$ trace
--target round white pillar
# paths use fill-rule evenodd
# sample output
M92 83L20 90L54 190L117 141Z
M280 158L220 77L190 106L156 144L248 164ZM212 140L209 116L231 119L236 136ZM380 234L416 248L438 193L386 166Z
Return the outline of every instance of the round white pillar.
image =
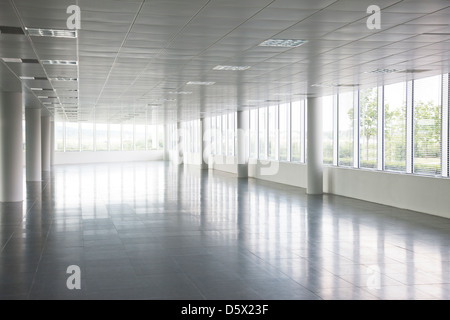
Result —
M39 109L25 108L26 130L26 181L41 181L42 179L41 149L41 110Z
M19 92L0 92L0 202L19 202L23 201L23 146L22 123L22 94Z
M316 195L323 194L323 154L322 107L319 98L308 98L307 103L307 194Z
M237 111L237 149L236 147L237 155L237 176L240 178L248 178L248 168L249 154L248 150L249 148L248 141L249 133L248 135L249 125L249 115L248 111Z
M45 116L41 117L41 157L42 171L46 172L50 172L51 160L51 132L50 117L48 116Z

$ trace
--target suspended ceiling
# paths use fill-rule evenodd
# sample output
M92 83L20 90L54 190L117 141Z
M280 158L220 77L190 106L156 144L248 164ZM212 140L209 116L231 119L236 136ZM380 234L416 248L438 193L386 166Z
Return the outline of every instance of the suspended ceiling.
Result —
M178 120L194 119L262 105L267 105L334 93L338 90L369 87L449 72L450 50L450 1L446 0L314 0L163 0L157 1L117 0L0 0L0 26L17 28L1 30L0 39L0 85L2 90L23 90L26 108L40 108L60 119L71 121L125 122L150 120L154 123L168 123ZM76 38L32 36L28 28L67 30L67 7L74 4L81 9L81 26ZM298 39L308 41L296 48L259 46L267 39ZM369 29L366 24L369 17L367 7L375 4L381 8L381 29ZM235 71L213 70L217 65L242 66L247 70ZM75 65L44 64L44 60L75 60ZM213 85L187 84L190 82L209 82ZM371 72L376 70L397 70L391 73ZM18 34L7 30L23 30Z

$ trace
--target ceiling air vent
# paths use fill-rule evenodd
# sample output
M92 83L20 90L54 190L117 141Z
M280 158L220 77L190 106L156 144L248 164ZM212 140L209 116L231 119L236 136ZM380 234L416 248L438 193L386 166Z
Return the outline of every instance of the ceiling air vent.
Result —
M8 34L13 35L11 34L18 35L24 35L24 33L23 29L19 27L1 26L0 27L0 34Z
M22 63L38 64L40 62L36 59L22 59Z

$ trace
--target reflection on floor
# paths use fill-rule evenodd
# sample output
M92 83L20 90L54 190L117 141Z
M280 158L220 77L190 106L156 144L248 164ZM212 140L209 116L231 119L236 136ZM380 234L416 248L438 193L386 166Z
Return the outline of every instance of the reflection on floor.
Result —
M42 183L28 183L27 200L22 204L0 204L0 299L291 299L450 299L450 220L336 196L307 196L302 189L250 179L238 179L228 174L175 166L162 162L106 164L54 167L51 176ZM73 265L79 266L81 290L69 290L67 267Z

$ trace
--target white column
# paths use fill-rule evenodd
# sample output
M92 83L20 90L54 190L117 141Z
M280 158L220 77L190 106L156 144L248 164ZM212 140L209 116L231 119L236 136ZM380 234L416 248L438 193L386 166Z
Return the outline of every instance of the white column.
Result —
M316 195L323 194L323 143L322 120L322 107L319 98L308 98L307 131L307 194Z
M41 110L39 109L25 108L26 130L26 181L42 181L41 149Z
M181 122L177 122L177 150L175 157L176 157L175 162L180 165L184 164L183 142L183 135L182 124Z
M201 128L200 135L200 142L201 146L200 149L202 154L201 157L201 169L205 169L205 170L209 168L208 166L210 153L210 136L209 129L207 123L207 119L203 118L201 119L200 120L200 130Z
M52 166L54 165L55 149L55 121L52 119L50 123L50 162L50 166Z
M41 117L41 157L42 171L47 172L51 171L50 170L51 162L50 157L51 159L51 134L50 117L48 116L45 116Z
M169 137L168 126L166 123L164 126L164 150L163 159L164 161L168 161L170 157L169 156Z
M238 178L247 178L248 176L249 149L249 144L248 140L249 136L249 115L248 111L237 111L237 149L236 147L237 154L237 172Z
M19 92L0 92L0 202L23 202L23 146L22 123L22 94Z

